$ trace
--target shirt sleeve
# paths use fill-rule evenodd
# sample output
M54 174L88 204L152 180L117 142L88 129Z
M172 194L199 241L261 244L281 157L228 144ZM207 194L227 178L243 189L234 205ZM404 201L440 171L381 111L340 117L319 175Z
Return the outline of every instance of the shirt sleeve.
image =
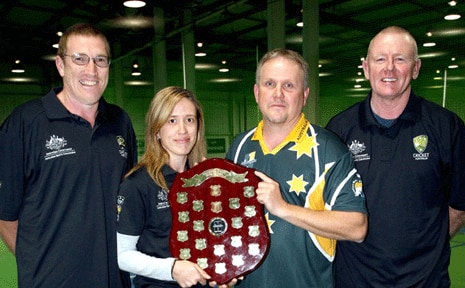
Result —
M176 259L174 258L159 258L147 255L137 250L136 246L140 236L134 236L117 233L118 264L121 270L147 277L167 281L174 281L171 274L172 268Z
M147 203L145 202L145 198L139 186L144 185L132 177L134 174L122 182L120 186L119 194L117 197L118 204L117 211L118 211L117 232L129 235L141 235L144 228L146 218L145 214Z
M459 118L456 121L455 127L457 127L455 132L450 134L454 135L452 146L452 155L451 159L452 163L451 167L452 171L450 172L451 176L451 186L449 198L449 206L457 210L465 211L465 149L462 147L465 147L465 128L463 123Z
M23 165L24 161L22 143L20 139L9 133L0 131L0 153L1 157L0 166L0 219L8 221L13 221L17 220L24 196L23 173Z
M353 163L351 154L348 152L333 165L328 173L327 181L328 181L327 185L330 198L324 200L330 204L332 210L360 212L367 214L365 196L363 190L363 182Z
M137 162L138 158L137 145L137 141L134 129L133 128L132 124L130 124L129 139L130 147L128 159L129 163L129 168L132 168Z

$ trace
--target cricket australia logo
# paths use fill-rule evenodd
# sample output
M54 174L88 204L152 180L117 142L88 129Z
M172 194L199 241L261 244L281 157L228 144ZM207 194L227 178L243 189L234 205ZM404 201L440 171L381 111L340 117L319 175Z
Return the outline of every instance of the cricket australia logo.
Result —
M413 153L413 158L416 160L428 160L429 156L429 153L425 153L428 143L428 136L426 135L419 135L413 138L413 145L415 149L418 153Z
M45 156L45 160L49 160L55 158L76 153L76 151L72 148L64 148L67 144L67 140L64 139L64 137L59 137L55 135L51 135L53 136L50 136L50 140L46 140L45 147L46 148L53 151L47 152Z
M348 147L353 156L354 161L358 161L369 160L371 156L366 153L362 153L366 150L366 148L365 144L357 140L353 140L352 142Z

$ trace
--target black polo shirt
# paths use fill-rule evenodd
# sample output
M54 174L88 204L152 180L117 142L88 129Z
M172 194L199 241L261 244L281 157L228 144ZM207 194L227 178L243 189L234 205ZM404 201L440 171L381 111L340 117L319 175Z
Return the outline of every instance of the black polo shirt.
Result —
M144 167L139 169L126 178L121 185L118 197L120 206L120 211L118 219L118 233L135 236L140 236L137 245L137 250L147 255L159 258L166 258L173 257L169 247L172 222L171 206L168 200L168 191L156 184L147 172L146 168ZM137 287L181 287L174 281L164 281L136 275L134 282ZM162 172L168 187L171 187L176 176L177 172L167 165L162 166ZM192 287L209 287L207 286L195 285Z
M361 244L339 240L336 256L336 274L339 287L448 287L450 283L448 272L450 252L448 232L448 206L465 211L465 126L457 115L435 104L416 96L412 93L406 108L391 128L382 127L374 118L370 105L371 93L364 102L356 104L333 118L326 127L338 134L347 145L352 153L358 170L363 180L369 216L369 226L366 240Z
M98 116L94 127L80 117L70 114L56 97L62 88L52 89L44 98L34 100L17 107L1 126L1 154L13 157L2 157L0 164L0 182L9 189L0 189L0 198L9 200L0 202L0 219L12 221L19 220L16 250L19 287L120 287L116 253L116 212L115 205L118 188L123 175L137 160L135 136L129 116L119 107L106 103L104 99L100 99ZM17 151L4 151L11 146L17 147ZM4 173L12 166L16 173Z

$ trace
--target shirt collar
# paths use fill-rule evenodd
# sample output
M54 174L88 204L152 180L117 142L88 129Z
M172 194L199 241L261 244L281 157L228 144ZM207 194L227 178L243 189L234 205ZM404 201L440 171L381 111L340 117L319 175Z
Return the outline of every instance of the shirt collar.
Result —
M305 117L304 113L302 113L297 123L292 130L286 137L282 143L281 143L270 152L265 144L263 136L263 120L260 121L255 132L251 139L252 140L258 141L261 147L264 154L275 154L281 150L284 146L291 142L299 142L303 139L306 132L310 124L310 123Z
M63 89L63 87L55 87L50 90L42 99L43 106L46 114L49 119L62 119L72 117L71 114L59 100L57 96ZM99 101L98 112L98 117L105 117L105 108L107 104L102 96Z
M421 104L422 98L417 96L411 91L408 102L404 110L398 118L399 120L403 120L411 122L416 122L420 120ZM372 95L372 91L371 91L360 107L359 112L359 120L363 127L374 125L379 125L375 118L374 118L370 103Z
M178 173L167 164L164 164L162 167L162 174L166 176L169 175L176 174Z

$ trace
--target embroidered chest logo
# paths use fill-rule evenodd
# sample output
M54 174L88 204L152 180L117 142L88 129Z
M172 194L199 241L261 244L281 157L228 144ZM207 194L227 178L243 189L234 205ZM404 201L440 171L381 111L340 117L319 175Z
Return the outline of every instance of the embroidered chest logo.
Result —
M366 153L362 153L366 150L366 148L365 144L357 140L353 140L352 142L348 147L353 156L354 162L368 160L370 159L370 155Z
M55 135L51 135L53 136L50 136L50 140L46 140L45 143L45 148L46 148L53 151L47 152L45 155L45 160L49 160L55 158L67 155L75 154L77 152L72 148L64 148L67 144L67 140L64 139L64 137L59 137Z
M253 162L254 164L257 160L255 159L256 151L254 151L246 155L244 160L241 164L241 165L249 168L253 168Z
M428 136L426 135L419 135L413 138L413 143L415 150L419 153L413 153L413 158L416 160L428 160L429 156L429 153L425 153L428 143Z
M120 195L118 196L117 197L117 221L119 221L119 217L122 210L122 206L124 202L125 198L125 197Z
M162 189L158 191L157 196L158 201L157 202L157 209L164 209L170 207L168 200L168 191L164 190L166 189Z
M126 158L128 157L128 153L126 149L126 145L125 140L122 136L118 135L117 137L116 135L116 140L118 144L119 148L119 152L122 157Z
M360 196L360 197L364 198L363 188L363 184L361 180L359 175L357 173L357 179L352 182L352 189L356 197Z

